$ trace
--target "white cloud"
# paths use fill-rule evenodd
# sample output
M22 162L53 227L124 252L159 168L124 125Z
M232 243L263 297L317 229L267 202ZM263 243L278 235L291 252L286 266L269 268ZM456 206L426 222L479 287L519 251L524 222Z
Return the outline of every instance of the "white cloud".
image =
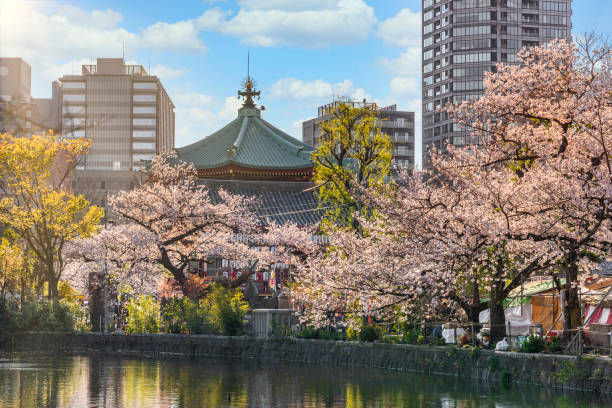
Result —
M420 77L421 73L421 52L420 47L409 47L396 58L392 59L381 58L376 62L392 74L395 75L409 77Z
M160 77L162 81L165 80L177 78L185 75L190 72L190 69L181 69L170 67L162 64L158 64L150 68L149 74L155 75Z
M123 17L121 13L110 9L102 10L94 10L89 13L79 8L67 5L62 5L57 14L58 18L61 16L65 16L67 21L75 21L82 26L95 28L104 30L105 29L113 29L120 23L123 21Z
M303 122L310 119L311 118L302 118L297 120L292 123L292 128L291 132L285 132L287 133L295 135L297 134L301 135L303 128ZM301 136L299 139L301 140Z
M88 12L71 6L61 7L57 12L48 15L34 8L25 7L5 7L0 15L0 44L4 55L30 55L41 54L45 57L49 56L63 58L81 56L118 54L122 50L122 43L133 52L138 49L169 50L178 53L202 53L207 50L202 41L197 37L198 32L192 20L182 21L174 23L159 22L147 27L140 33L130 32L119 26L123 19L121 13L108 9Z
M185 106L207 107L212 106L214 102L213 96L192 92L190 93L178 93L173 95L172 98L175 105L187 107Z
M284 99L322 101L331 101L333 97L345 96L354 100L371 99L364 89L355 87L352 81L348 79L338 83L333 84L320 79L312 81L305 81L295 78L284 78L279 80L270 86L270 99Z
M361 0L316 0L312 2L304 2L289 0L243 0L239 2L243 7L233 16L219 9L208 10L197 19L198 28L209 31L216 31L239 38L242 43L260 46L269 46L294 45L306 47L320 47L358 42L367 38L376 20L373 9Z
M207 51L207 47L203 44L202 40L198 37L199 31L192 20L187 20L174 23L158 22L144 29L142 33L142 42L141 46L145 48L183 53L203 54Z
M377 36L383 39L386 45L397 47L420 47L421 43L421 12L414 12L407 8L400 11L397 15L381 22L378 27Z
M243 7L249 9L258 9L295 10L310 10L329 9L334 7L339 2L336 0L310 0L306 1L292 0L237 0L237 3Z
M414 77L394 77L390 82L390 86L391 94L395 97L401 98L408 97L414 97L419 95L420 91L419 82L418 78Z
M140 50L167 51L178 53L203 53L206 49L203 42L199 39L193 21L182 21L175 23L157 23L145 28L140 32L131 32L120 26L124 17L119 12L108 9L88 11L72 6L64 6L50 13L37 8L39 2L14 2L8 7L2 7L0 14L0 48L3 56L18 56L24 58L33 68L33 88L36 89L38 84L46 84L45 88L50 88L48 84L53 80L65 74L80 73L80 63L90 64L91 58L121 56L124 48L128 55L136 55ZM160 68L167 77L179 75L179 71Z
M237 112L241 105L241 101L234 97L226 97L224 101L209 100L206 105L198 105L193 103L193 99L201 101L211 98L202 94L199 99L197 94L187 94L185 98L179 97L174 97L173 100L177 106L175 110L177 127L176 128L176 146L179 147L195 142L207 136L221 128L237 117Z

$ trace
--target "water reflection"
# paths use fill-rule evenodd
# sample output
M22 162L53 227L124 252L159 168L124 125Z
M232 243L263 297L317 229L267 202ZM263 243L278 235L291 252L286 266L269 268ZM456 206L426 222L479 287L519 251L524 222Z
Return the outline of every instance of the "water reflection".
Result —
M361 368L298 366L252 362L175 359L145 359L104 356L48 357L19 355L0 360L0 407L260 407L437 407L441 408L520 407L599 407L610 406L610 400L597 399L589 394L568 393L542 388L504 388L449 378Z

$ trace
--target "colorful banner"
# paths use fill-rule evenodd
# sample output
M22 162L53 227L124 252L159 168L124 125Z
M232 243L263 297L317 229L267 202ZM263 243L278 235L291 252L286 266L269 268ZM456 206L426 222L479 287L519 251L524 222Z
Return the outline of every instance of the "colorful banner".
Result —
M275 271L273 268L270 273L270 277L269 284L270 288L276 292L276 276Z

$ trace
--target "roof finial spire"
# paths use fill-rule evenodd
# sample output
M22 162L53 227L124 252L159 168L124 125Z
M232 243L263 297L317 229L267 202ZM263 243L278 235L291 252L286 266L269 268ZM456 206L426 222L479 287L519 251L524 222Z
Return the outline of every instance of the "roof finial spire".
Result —
M243 83L244 91L240 90L238 92L238 97L244 97L243 107L250 108L257 108L252 98L255 96L259 97L261 91L255 90L256 85L254 81L250 77L250 52L248 52L247 57L247 78Z

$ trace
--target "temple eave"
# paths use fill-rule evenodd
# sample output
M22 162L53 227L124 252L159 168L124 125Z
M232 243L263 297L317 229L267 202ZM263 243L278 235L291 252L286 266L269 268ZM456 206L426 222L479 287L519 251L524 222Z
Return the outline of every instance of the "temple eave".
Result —
M215 178L218 179L247 179L268 180L301 181L306 181L311 179L313 172L313 167L294 169L277 169L253 168L243 167L235 165L225 165L225 166L214 168L197 169L198 178L203 179Z

